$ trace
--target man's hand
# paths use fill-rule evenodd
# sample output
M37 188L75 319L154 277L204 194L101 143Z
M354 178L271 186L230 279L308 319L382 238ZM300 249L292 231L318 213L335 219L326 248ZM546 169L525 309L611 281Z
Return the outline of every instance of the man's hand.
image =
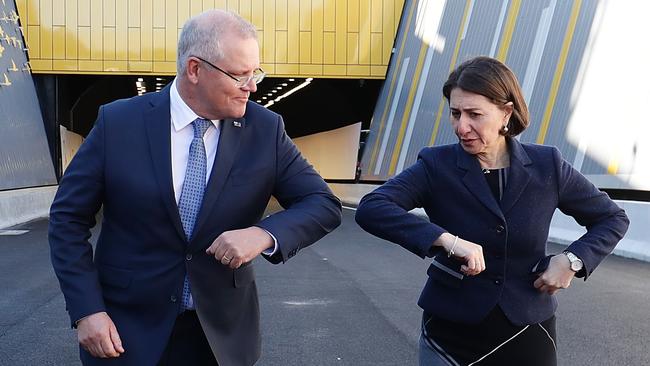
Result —
M77 323L78 335L78 340L82 347L93 356L103 358L118 357L125 352L123 347L117 330L113 322L106 312L99 312L83 318Z
M570 260L563 254L559 254L552 257L549 263L547 270L540 275L534 283L534 287L542 292L546 292L552 295L556 293L560 289L565 289L569 287L573 278L574 278L575 274L570 268Z
M251 261L263 251L274 246L273 238L264 230L255 226L244 229L227 231L218 236L212 244L206 251L207 254L214 256L216 260L233 269L239 268L243 264Z

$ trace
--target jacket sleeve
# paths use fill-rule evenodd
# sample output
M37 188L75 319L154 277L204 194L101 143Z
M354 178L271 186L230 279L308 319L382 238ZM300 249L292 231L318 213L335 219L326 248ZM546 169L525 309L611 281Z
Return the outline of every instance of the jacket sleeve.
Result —
M102 205L104 192L104 133L103 108L100 108L98 120L90 133L71 162L61 180L50 211L49 232L49 240L52 264L62 290L73 327L76 321L88 315L105 310L98 274L93 263L93 249L89 241L91 235L90 230L96 223L95 216Z
M432 155L425 159L427 148L420 152L416 163L375 190L362 198L356 213L356 221L363 229L372 234L400 245L420 257L431 256L441 248L432 249L433 242L446 230L408 211L422 206L431 199L429 192L434 189L435 182L433 178L435 173L434 160Z
M340 225L341 219L341 204L339 200L331 191L323 179L302 156L285 131L282 119L278 116L276 135L276 176L273 195L285 210L272 214L261 221L256 225L271 233L277 240L279 250L272 256L264 258L275 264L286 261L293 256L300 250L312 244Z
M623 209L610 199L608 195L597 188L562 158L558 149L554 148L553 155L558 177L558 208L565 214L573 217L577 223L587 229L586 233L570 245L567 249L576 255L583 261L584 271L578 272L579 277L587 278L607 255L611 253L626 232L629 224L629 220Z

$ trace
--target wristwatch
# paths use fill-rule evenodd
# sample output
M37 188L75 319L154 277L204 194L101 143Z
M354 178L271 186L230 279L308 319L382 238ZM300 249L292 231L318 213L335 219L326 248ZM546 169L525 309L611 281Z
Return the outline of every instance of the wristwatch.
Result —
M583 269L583 263L581 259L571 252L567 250L566 250L562 253L566 255L570 262L570 268L572 271L577 273Z

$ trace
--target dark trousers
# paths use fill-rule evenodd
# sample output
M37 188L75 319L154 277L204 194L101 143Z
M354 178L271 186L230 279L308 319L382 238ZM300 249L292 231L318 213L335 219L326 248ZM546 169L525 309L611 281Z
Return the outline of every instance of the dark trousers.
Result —
M201 326L197 315L195 311L185 311L178 316L167 345L157 366L195 365L202 366L218 366L217 362L206 338Z

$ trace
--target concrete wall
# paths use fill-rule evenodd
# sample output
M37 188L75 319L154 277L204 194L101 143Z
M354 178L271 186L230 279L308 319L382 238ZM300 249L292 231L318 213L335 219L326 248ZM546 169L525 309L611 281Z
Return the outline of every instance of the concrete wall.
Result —
M0 229L5 228L32 220L48 216L50 207L58 186L50 186L46 187L31 188L7 191L0 192Z
M296 145L306 159L310 162L323 178L328 179L347 179L351 180L355 179L356 168L359 145L361 122L333 130L310 135L294 139L293 140Z

